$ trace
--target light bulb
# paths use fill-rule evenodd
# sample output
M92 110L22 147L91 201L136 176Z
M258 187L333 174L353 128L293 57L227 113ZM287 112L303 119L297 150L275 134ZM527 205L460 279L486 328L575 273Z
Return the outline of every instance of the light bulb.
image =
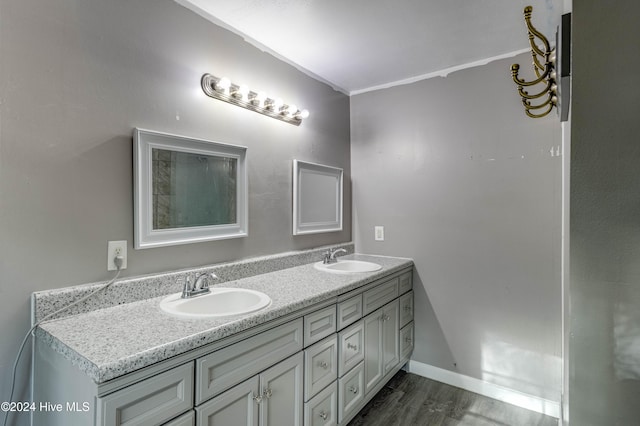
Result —
M267 94L263 91L259 91L256 95L252 101L256 106L261 107L261 108L265 106L264 104L267 98Z
M215 89L226 94L228 94L231 83L229 79L225 77L222 77L215 85Z
M303 119L309 117L310 114L308 110L304 109L303 110L299 112L296 116L298 118Z
M273 100L272 105L271 103L272 108L275 112L279 112L283 104L283 100L280 98L275 98L277 99Z
M236 92L238 98L244 102L248 102L249 98L249 94L250 90L248 86L246 85L241 85Z
M296 105L292 104L293 105L289 105L287 110L286 112L287 116L292 117L298 112L298 109Z

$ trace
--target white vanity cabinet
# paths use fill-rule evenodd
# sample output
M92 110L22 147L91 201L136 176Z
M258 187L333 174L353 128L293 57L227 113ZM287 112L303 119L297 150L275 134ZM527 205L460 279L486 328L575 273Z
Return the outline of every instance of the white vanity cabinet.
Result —
M347 424L402 366L409 358L413 349L413 293L411 289L411 269L407 268L345 293L195 349L98 385L49 346L37 342L34 361L34 400L65 404L69 401L89 402L91 409L79 414L34 412L34 423L50 426L147 426L334 426Z

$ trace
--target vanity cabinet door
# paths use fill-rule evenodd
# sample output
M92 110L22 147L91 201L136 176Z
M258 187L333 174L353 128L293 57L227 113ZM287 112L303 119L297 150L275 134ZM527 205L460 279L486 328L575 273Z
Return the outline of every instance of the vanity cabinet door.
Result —
M385 375L398 365L400 361L399 342L399 301L396 300L382 307L383 315L382 319L383 347L383 376Z
M260 386L262 397L260 405L260 426L302 426L303 420L303 353L301 352L272 367L260 374Z
M256 376L234 387L196 408L197 426L258 426L259 416L259 405L263 398L258 396L260 391L259 382L259 377Z
M382 332L382 309L378 310L364 318L365 354L364 364L365 384L365 393L368 393L381 380L383 375L382 366L382 355L383 351Z
M388 372L398 365L399 361L399 303L397 299L392 302L384 306L366 317L364 321L365 349L365 392L369 393L380 381Z

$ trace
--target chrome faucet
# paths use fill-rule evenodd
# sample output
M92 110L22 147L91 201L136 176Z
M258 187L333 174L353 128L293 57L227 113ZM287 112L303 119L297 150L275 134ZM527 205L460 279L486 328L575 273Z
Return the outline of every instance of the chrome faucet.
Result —
M181 298L189 298L205 294L210 292L209 285L209 279L217 279L218 277L213 273L203 273L196 276L196 277L192 285L191 282L191 275L189 275L185 278Z
M323 264L328 264L335 263L338 261L335 257L336 254L341 252L346 253L348 251L342 248L337 248L339 249L330 249L326 252L324 254L323 260Z

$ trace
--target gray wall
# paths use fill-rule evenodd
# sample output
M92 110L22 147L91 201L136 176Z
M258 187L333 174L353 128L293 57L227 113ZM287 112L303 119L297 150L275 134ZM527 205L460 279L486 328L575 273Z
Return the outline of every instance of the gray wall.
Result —
M416 264L415 288L417 328L413 360L552 400L560 401L561 373L561 297L560 280L561 196L561 127L555 115L535 120L526 117L510 76L510 63L530 64L530 54L454 73L445 78L439 78L351 97L351 113L354 240L359 252L412 257ZM385 225L385 242L374 242L374 225Z
M345 228L342 232L293 237L291 227L291 190L292 158L344 167L347 184L350 176L349 98L249 45L235 35L212 24L170 0L51 0L43 2L0 0L0 336L0 400L8 399L9 371L19 340L29 327L29 295L33 291L105 280L112 275L106 271L107 240L129 240L129 266L123 275L130 276L347 241L351 239L350 189L345 190ZM134 126L248 146L249 182L249 238L137 251L133 250L132 133ZM299 128L204 96L200 88L200 77L207 71L282 97L310 110L311 115ZM27 383L23 370L18 382Z
M640 3L632 1L606 3L594 0L574 1L573 12L573 82L570 187L570 249L571 273L570 287L566 289L570 298L569 381L569 423L578 426L638 425L640 417L640 273L640 136L640 88L638 81L640 28L637 23L640 12Z

